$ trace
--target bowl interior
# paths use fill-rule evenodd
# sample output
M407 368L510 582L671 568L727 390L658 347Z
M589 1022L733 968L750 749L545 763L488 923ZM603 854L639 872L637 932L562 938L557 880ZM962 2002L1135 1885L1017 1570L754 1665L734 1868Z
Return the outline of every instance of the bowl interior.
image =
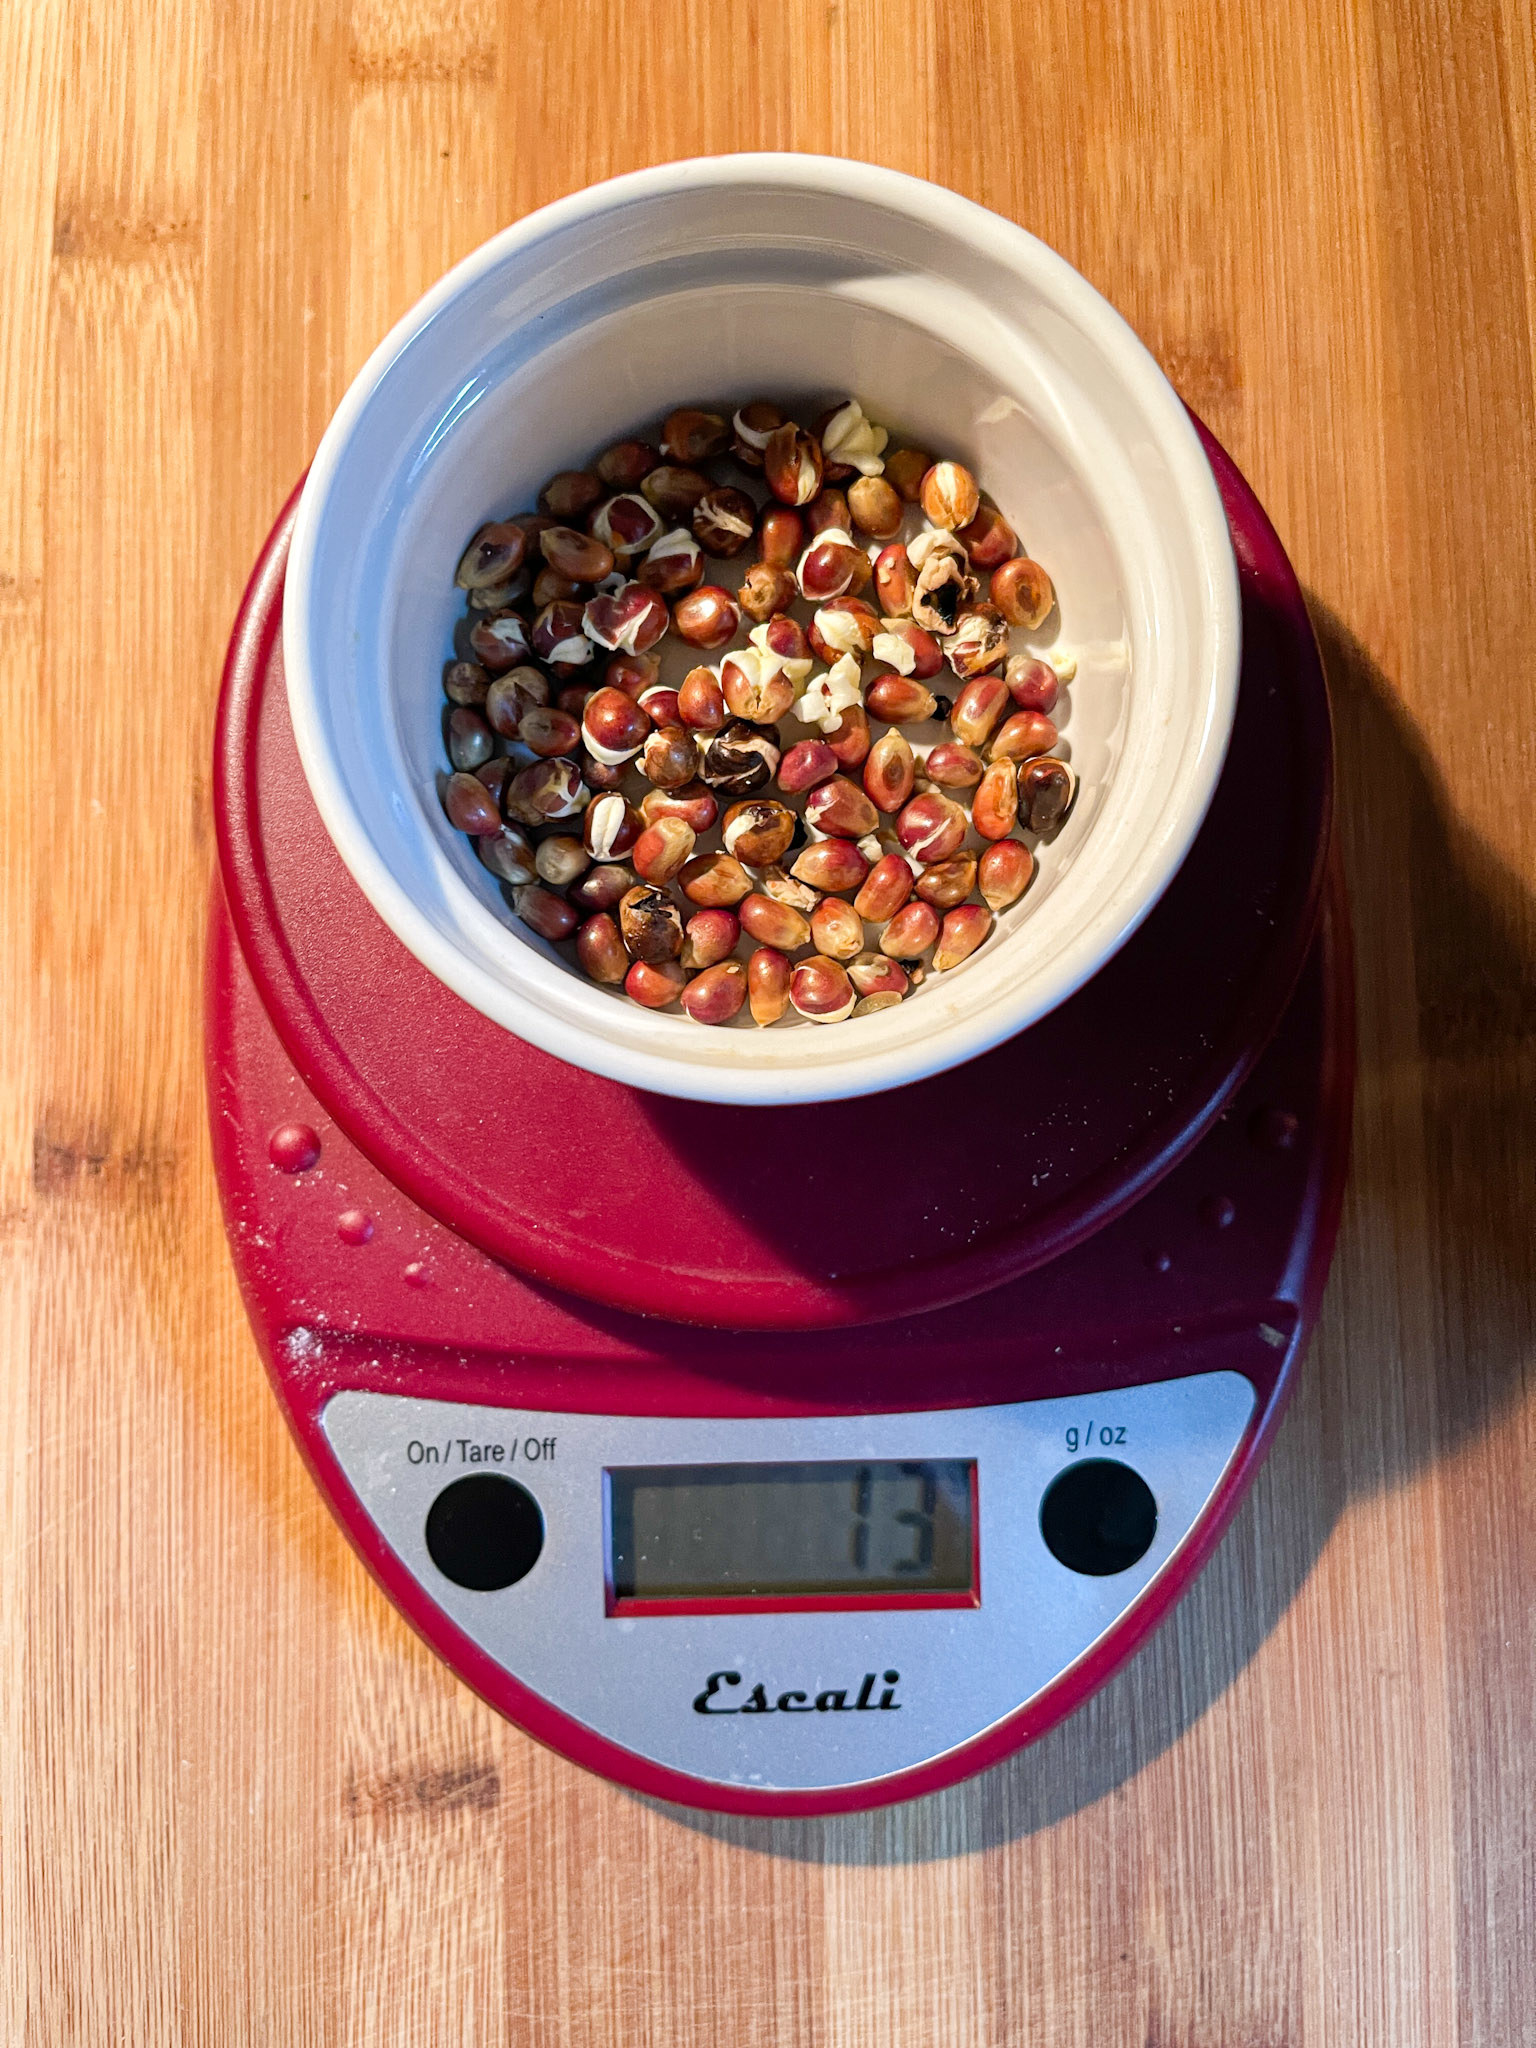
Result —
M1231 560L1214 485L1168 386L1117 318L1058 258L981 210L936 192L970 236L855 190L682 180L645 191L645 173L629 199L587 194L519 225L447 279L369 366L332 428L306 497L290 575L287 643L301 753L328 826L365 890L409 947L470 1000L533 1042L640 1085L729 1100L811 1099L889 1085L982 1051L1065 997L1122 942L1160 893L1203 815L1229 725L1237 666ZM970 466L1056 582L1058 610L1034 643L1065 645L1077 658L1064 744L1082 781L1076 809L988 946L894 1010L832 1026L704 1031L677 1014L645 1012L589 982L511 916L497 885L442 814L442 671L463 606L452 575L467 537L481 522L531 505L544 478L689 402L724 410L765 395L814 414L850 392L903 442L958 457ZM669 640L663 679L673 682L693 657Z

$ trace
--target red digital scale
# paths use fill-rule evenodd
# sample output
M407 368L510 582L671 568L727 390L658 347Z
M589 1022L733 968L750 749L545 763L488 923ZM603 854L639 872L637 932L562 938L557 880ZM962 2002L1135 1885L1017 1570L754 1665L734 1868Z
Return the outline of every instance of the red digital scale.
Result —
M1182 870L1137 934L1091 983L1042 1022L974 1063L892 1093L820 1106L732 1109L629 1091L522 1044L438 983L395 939L353 884L313 808L289 727L279 637L291 504L255 568L227 658L216 743L219 858L207 968L207 1066L214 1156L235 1265L275 1390L319 1487L387 1596L466 1683L533 1736L621 1785L700 1808L783 1815L866 1808L949 1786L1033 1740L1084 1702L1165 1617L1211 1552L1266 1452L1311 1327L1331 1255L1346 1164L1353 1052L1346 907L1329 854L1333 760L1326 690L1299 588L1271 527L1234 465L1207 439L1240 562L1245 656L1230 757L1208 818Z

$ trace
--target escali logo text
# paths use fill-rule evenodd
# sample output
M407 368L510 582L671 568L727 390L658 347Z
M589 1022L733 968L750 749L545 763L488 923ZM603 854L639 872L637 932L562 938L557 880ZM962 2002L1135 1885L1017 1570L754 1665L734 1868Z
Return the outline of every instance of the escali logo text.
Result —
M702 1692L693 1701L694 1712L701 1714L740 1714L899 1711L901 1707L894 1694L901 1675L895 1670L885 1670L878 1700L874 1696L878 1675L866 1672L855 1697L850 1700L847 1690L824 1690L811 1697L803 1690L787 1690L771 1700L763 1683L754 1684L744 1701L732 1703L726 1695L743 1685L740 1673L731 1670L711 1673Z

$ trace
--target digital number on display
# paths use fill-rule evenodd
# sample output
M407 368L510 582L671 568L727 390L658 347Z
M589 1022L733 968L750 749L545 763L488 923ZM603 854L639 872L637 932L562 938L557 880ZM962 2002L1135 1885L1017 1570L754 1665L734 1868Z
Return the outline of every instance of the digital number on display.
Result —
M610 1538L610 1582L614 1602L780 1600L972 1594L975 1585L974 1462L955 1460L758 1464L617 1468L607 1473Z

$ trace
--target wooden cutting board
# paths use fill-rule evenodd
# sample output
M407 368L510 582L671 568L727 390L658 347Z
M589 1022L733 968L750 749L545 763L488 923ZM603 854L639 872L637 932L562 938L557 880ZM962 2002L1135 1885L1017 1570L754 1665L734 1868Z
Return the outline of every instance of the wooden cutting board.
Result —
M1450 10L1425 0L884 6L870 0L624 7L587 0L20 0L0 12L0 669L5 681L0 1449L0 2038L28 2044L569 2044L657 2048L1432 2048L1536 2042L1536 1494L1531 1389L1536 1335L1536 35L1529 0ZM1359 938L1361 1063L1354 1179L1324 1324L1277 1450L1217 1559L1171 1626L1084 1714L1008 1767L940 1799L868 1818L781 1825L702 1820L633 1800L533 1747L453 1682L368 1583L307 1481L263 1384L225 1256L203 1132L199 956L212 858L207 771L219 659L248 565L350 377L387 326L448 264L518 213L596 178L659 159L748 146L855 154L944 181L1044 235L1120 305L1265 498L1309 590L1338 703L1343 837Z

